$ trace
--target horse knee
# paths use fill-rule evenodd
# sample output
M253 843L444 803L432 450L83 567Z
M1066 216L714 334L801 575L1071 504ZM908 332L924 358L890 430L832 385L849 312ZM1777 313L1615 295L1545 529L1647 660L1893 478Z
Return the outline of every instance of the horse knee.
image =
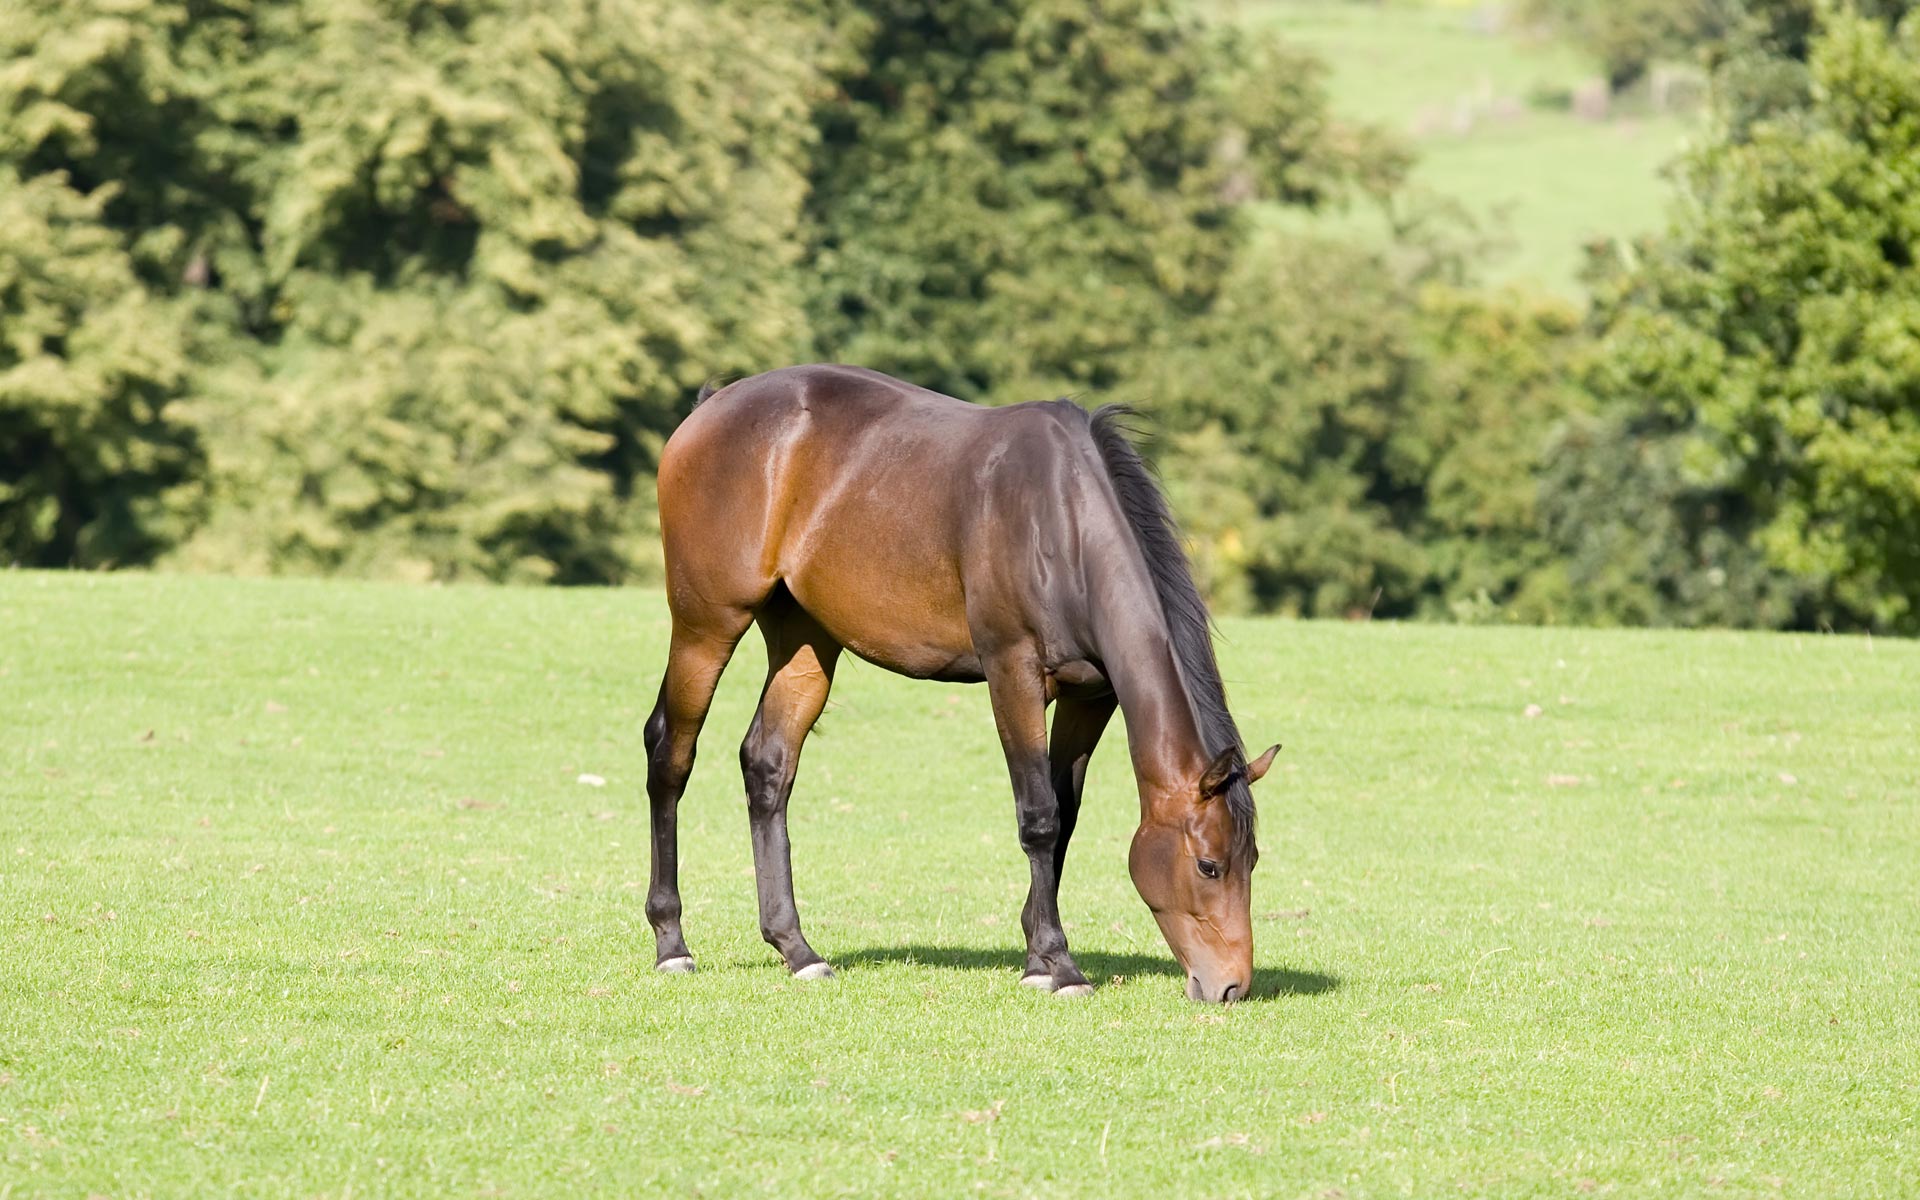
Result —
M750 813L756 817L774 814L784 808L790 775L791 757L787 747L776 739L764 737L753 731L741 745L740 760Z
M649 747L648 762L648 777L649 791L657 794L663 791L675 795L684 788L693 768L695 753L694 746L690 743L677 753L673 738L664 737Z
M1050 812L1023 813L1019 821L1019 839L1023 849L1032 854L1051 853L1060 835L1061 823L1057 814Z

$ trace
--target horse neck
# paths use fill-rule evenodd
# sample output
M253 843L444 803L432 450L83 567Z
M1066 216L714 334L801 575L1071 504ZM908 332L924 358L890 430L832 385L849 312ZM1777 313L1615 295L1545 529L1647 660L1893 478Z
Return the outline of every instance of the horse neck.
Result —
M1144 565L1135 564L1138 569L1114 571L1090 591L1094 610L1091 616L1104 668L1124 718L1130 755L1141 797L1143 821L1161 806L1182 801L1209 761L1184 678L1179 670L1166 617Z

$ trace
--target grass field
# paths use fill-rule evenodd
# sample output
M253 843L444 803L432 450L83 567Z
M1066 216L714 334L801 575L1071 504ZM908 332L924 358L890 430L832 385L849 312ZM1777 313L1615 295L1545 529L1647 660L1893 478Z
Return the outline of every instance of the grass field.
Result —
M1263 796L1254 999L1224 1010L1190 1005L1124 867L1135 801L1117 740L1097 759L1062 903L1094 996L1064 1001L1017 987L1024 864L983 694L850 666L804 766L793 809L797 878L810 940L842 968L831 984L794 983L759 940L735 756L761 670L757 645L745 648L720 696L683 814L687 927L702 973L656 977L641 902L647 866L640 729L663 657L664 606L651 592L495 590L0 572L0 1196L467 1195L1501 1196L1674 1195L1915 1196L1920 1178L1920 645L1862 639L1227 621L1224 662L1247 737L1287 743Z
M1660 230L1673 194L1661 171L1674 158L1694 123L1692 117L1628 112L1601 123L1526 103L1538 88L1568 88L1596 74L1596 65L1568 46L1479 27L1475 5L1359 2L1352 0L1196 0L1201 11L1257 29L1275 31L1324 59L1335 112L1375 123L1409 136L1419 155L1415 184L1458 201L1502 249L1483 270L1491 282L1522 282L1575 296L1587 241ZM1335 224L1367 232L1379 224L1363 212ZM1463 110L1473 115L1469 129L1454 125Z

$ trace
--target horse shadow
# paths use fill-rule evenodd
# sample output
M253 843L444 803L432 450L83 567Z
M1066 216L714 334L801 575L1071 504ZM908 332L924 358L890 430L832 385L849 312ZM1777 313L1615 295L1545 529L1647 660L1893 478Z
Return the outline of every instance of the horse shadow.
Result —
M1025 964L1024 950L916 945L861 948L833 956L848 965L916 964L958 970L994 971L1015 975ZM1074 957L1087 977L1097 985L1116 977L1161 976L1178 980L1182 974L1171 957L1137 953L1075 950ZM1291 996L1311 996L1333 991L1343 983L1337 976L1285 968L1257 968L1248 1001L1265 1001Z

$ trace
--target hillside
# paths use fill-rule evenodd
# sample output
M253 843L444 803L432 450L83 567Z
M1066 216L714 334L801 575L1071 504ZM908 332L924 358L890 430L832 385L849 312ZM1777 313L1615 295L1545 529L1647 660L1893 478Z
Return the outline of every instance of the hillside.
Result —
M1335 112L1378 123L1409 136L1419 154L1415 183L1459 202L1503 250L1484 269L1489 282L1526 282L1577 296L1584 244L1596 238L1633 235L1659 229L1670 197L1661 173L1692 128L1692 117L1649 111L1644 100L1616 103L1605 120L1583 119L1567 107L1536 102L1543 95L1566 97L1595 75L1595 65L1569 46L1536 40L1489 17L1490 5L1355 2L1337 0L1211 0L1202 7L1215 17L1274 32L1319 54L1326 63ZM1349 223L1372 232L1373 218L1356 215Z

